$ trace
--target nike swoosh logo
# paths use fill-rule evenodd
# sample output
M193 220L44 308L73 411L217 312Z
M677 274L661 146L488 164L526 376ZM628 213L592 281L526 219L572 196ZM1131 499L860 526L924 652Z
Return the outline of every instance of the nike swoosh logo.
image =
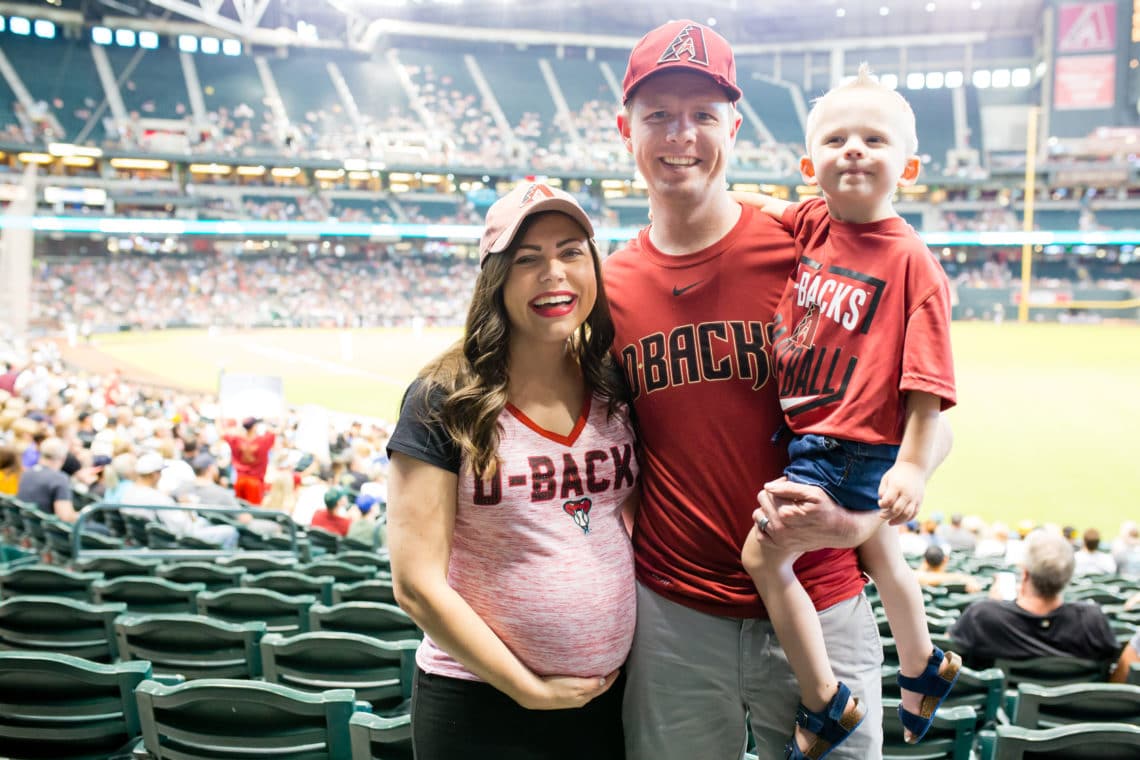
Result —
M820 398L819 394L814 395L783 398L779 400L783 411L815 400Z
M702 283L705 280L700 280L688 285L680 288L675 285L673 288L672 292L674 296L679 296L691 289Z

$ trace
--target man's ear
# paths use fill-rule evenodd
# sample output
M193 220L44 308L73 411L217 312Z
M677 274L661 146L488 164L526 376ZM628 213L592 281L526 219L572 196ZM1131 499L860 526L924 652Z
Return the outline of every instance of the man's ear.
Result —
M916 156L912 156L907 161L898 182L899 186L912 186L917 180L921 170L921 160Z
M733 112L735 117L734 120L730 135L731 139L735 140L737 136L743 120L742 114L733 107Z
M818 182L813 163L809 156L804 155L800 161L800 169L802 177L805 183L809 185L816 185Z
M623 142L628 152L633 153L630 129L630 116L628 110L624 109L619 111L616 118L617 122L617 126Z

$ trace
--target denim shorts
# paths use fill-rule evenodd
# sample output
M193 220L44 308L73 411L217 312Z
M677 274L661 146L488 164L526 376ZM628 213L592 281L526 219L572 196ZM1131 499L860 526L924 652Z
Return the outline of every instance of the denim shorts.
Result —
M885 444L869 444L813 434L795 435L788 447L790 463L783 471L790 481L818 486L840 505L850 510L863 511L879 510L878 492L882 476L895 464L900 446Z

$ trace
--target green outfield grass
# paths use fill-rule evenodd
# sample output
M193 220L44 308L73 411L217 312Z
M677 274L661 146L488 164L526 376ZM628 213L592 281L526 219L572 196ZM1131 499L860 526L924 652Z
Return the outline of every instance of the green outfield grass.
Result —
M1113 535L1121 520L1140 518L1140 326L1095 325L955 323L953 332L959 391L959 407L950 412L956 437L953 455L931 482L923 515L960 511L1011 522L1025 518L1084 527L1094 525ZM292 404L316 403L344 411L393 420L403 388L420 366L458 337L457 330L429 329L415 335L411 330L359 330L348 333L332 330L223 331L212 336L203 331L176 331L144 334L126 333L98 337L99 347L119 361L184 387L214 390L219 371L270 373L284 377L287 400Z

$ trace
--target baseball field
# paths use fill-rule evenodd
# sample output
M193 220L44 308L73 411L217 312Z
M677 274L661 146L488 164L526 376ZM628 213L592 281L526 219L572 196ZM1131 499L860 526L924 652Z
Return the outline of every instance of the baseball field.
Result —
M922 514L964 512L1013 524L1022 519L1097 528L1113 536L1122 520L1140 518L1140 327L1132 325L995 324L958 322L953 331L960 405L949 413L955 433L954 453L931 482ZM289 404L319 403L335 410L394 420L402 390L422 365L458 337L457 330L421 330L354 330L172 331L99 335L93 348L105 359L123 367L125 372L186 389L215 390L220 371L281 375Z

